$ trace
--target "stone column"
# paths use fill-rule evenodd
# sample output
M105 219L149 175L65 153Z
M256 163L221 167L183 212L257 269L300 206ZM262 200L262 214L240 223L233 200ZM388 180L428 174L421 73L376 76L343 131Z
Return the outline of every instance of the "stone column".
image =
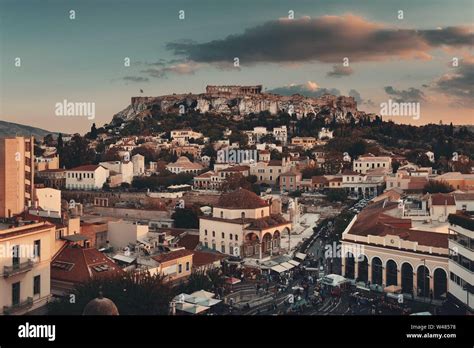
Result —
M368 280L371 284L372 282L372 266L370 262L368 260L368 266L367 270L368 274Z
M402 274L401 269L397 269L397 285L400 286L401 286L402 281L401 277L402 279Z
M344 277L346 273L346 259L347 258L343 257L341 259L341 272Z
M259 253L259 259L263 258L262 257L262 251L263 243L259 243L257 244L259 248L258 247Z
M382 267L382 286L385 287L387 283L386 277L386 266L384 267L383 265Z
M358 277L358 269L359 271L358 262L359 264L357 257L354 257L354 279L357 279Z

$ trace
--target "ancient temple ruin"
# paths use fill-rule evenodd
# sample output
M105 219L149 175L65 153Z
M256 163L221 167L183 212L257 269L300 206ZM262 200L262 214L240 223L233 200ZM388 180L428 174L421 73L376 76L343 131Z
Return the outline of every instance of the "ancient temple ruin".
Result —
M262 85L251 86L229 85L222 85L218 86L208 85L206 88L206 94L219 94L242 95L250 95L261 94L262 90Z

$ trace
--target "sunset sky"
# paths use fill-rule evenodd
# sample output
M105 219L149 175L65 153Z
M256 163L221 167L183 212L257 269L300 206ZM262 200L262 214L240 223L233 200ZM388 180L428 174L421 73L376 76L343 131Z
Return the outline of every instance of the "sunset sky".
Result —
M381 103L390 99L403 102L421 102L421 116L418 121L408 118L399 118L394 121L416 124L439 122L459 124L474 124L474 87L473 30L474 0L437 1L421 0L394 1L240 0L231 1L193 0L154 1L142 0L83 0L79 1L17 0L0 0L0 119L62 132L86 132L94 121L99 126L110 121L113 115L126 107L133 95L155 96L174 93L203 92L207 84L262 84L267 91L286 94L298 93L314 96L330 93L354 96L359 104L359 109L379 113ZM54 114L55 104L64 100L75 102L96 102L96 119L90 120L85 117L59 117ZM69 10L76 10L76 20L69 19ZM239 69L233 66L235 56L241 61ZM179 20L179 10L185 10L185 20ZM123 66L126 56L132 61L130 67ZM343 58L349 58L349 67L343 67ZM21 60L21 67L14 66L18 56ZM403 20L397 19L399 10L403 11ZM290 10L294 11L294 19L287 18ZM453 66L453 58L457 58L458 66Z

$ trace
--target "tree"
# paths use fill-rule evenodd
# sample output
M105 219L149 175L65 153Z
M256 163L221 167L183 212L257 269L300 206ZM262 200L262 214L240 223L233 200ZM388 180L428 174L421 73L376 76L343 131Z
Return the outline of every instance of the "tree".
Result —
M86 283L80 284L75 287L72 292L75 299L74 303L70 301L70 296L61 297L59 300L50 302L48 306L48 314L55 315L82 315L84 309L88 302L97 297L101 291L103 295L113 301L117 307L120 315L165 315L169 313L169 304L175 294L163 275L157 274L152 275L148 272L137 273L133 272L125 272L127 273L107 278L95 278Z
M195 228L195 229L199 228L199 214L196 208L177 208L171 217L174 221L175 228Z
M131 151L132 156L138 154L144 156L145 162L147 164L151 161L155 161L159 158L157 153L152 147L148 146L140 146L135 148Z
M59 154L62 150L64 146L62 135L60 132L57 139L57 148Z
M61 166L65 166L67 169L75 167L81 165L90 164L95 161L95 153L93 149L89 148L89 144L87 140L79 135L80 134L75 134L69 142L65 144L64 148L60 157Z
M94 122L91 127L90 133L89 134L89 138L92 139L96 139L98 134L97 130L96 125Z
M450 184L445 181L429 180L429 181L425 186L423 190L424 193L449 193L453 191L454 191L454 189Z
M343 189L329 189L327 194L326 195L327 200L331 202L342 202L346 200L347 200L347 192Z
M117 147L111 147L102 157L102 161L119 161L122 159L120 155L119 156L120 149Z

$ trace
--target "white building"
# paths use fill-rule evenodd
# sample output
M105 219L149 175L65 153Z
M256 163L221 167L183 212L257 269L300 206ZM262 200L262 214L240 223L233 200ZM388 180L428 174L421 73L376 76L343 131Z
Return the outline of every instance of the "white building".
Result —
M381 168L385 169L387 173L391 172L391 157L387 156L375 156L371 154L363 155L353 162L353 170L360 173L365 174L369 171L374 169Z
M203 134L199 132L196 132L191 129L182 129L180 130L172 130L170 135L172 140L176 140L179 144L183 145L188 143L190 139L199 139L203 137Z
M227 254L244 257L262 259L281 253L280 241L283 234L287 236L291 228L291 223L286 220L279 214L270 214L270 205L254 193L244 189L238 190L222 195L213 209L212 216L200 216L200 232L199 241L203 247Z
M84 165L74 168L70 169L66 171L66 189L91 190L96 190L101 189L106 182L109 175L109 170L100 165Z
M330 129L322 128L320 132L319 130L318 137L320 140L327 139L332 139L333 137L333 131L328 130Z
M283 126L273 128L273 135L276 141L280 141L283 146L284 144L284 147L287 143L287 128L284 124Z
M455 302L460 304L471 312L474 312L474 220L471 216L463 214L456 214L449 217L450 226L449 230L450 234L449 245L450 254L449 265L449 296Z
M201 165L202 164L192 162L185 156L180 156L177 161L173 163L169 163L166 167L169 171L176 174L183 173L189 173L196 174L205 168Z
M144 156L139 154L136 154L132 156L133 171L133 175L135 176L139 176L144 174L145 172L145 158Z
M122 182L131 184L133 179L133 163L129 161L109 161L105 162L101 162L98 164L109 170L109 173L114 172L118 174L121 174L122 180Z
M50 188L35 188L35 207L39 208L45 211L55 212L60 214L61 210L61 191L56 189Z
M355 216L342 234L341 247L341 256L336 249L334 257L342 257L342 275L347 278L365 282L385 288L392 285L401 288L402 293L419 297L421 301L431 297L435 300L443 301L447 296L448 276L448 224L435 222L431 223L419 223L403 216L403 208L396 202L384 200L370 204L359 214Z

